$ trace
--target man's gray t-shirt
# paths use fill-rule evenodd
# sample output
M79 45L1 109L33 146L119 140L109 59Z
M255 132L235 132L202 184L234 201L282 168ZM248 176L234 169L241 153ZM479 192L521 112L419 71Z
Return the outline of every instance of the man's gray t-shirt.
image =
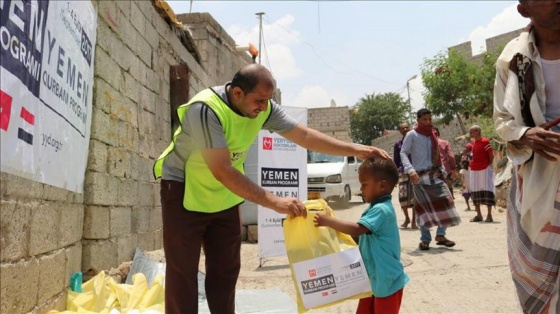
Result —
M222 126L216 115L209 106L201 102L197 102L190 105L185 114L182 124L182 132L177 137L173 151L165 158L162 170L162 179L184 182L184 166L191 152L201 149L210 148L226 148L227 144ZM262 128L263 129L282 134L293 129L296 125L297 121L285 113L281 107L270 99L271 111L269 116ZM240 115L238 111L231 106L227 97L226 88L230 83L228 83L224 86L219 86L210 88L232 109L232 114L236 114Z

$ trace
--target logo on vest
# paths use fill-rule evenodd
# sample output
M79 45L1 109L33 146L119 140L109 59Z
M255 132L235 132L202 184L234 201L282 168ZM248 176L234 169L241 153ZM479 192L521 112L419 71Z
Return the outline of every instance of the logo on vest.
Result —
M231 162L233 162L237 161L241 159L245 156L247 152L245 151L243 152L231 152L230 158L231 160Z

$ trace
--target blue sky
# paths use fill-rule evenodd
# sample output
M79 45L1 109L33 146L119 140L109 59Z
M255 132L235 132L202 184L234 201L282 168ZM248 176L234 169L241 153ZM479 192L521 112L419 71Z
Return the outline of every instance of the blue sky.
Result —
M365 94L395 92L407 97L406 83L413 75L418 77L410 81L411 101L416 110L423 104L420 68L426 58L430 58L452 46L470 40L473 44L473 53L477 54L485 50L484 39L521 28L529 22L516 12L517 1L167 1L176 14L192 12L208 12L229 33L239 46L246 46L250 42L258 46L259 22L255 13L264 11L263 22L264 40L261 44L261 63L269 68L275 77L282 92L282 105L313 108L330 106L332 98L338 106L354 106Z

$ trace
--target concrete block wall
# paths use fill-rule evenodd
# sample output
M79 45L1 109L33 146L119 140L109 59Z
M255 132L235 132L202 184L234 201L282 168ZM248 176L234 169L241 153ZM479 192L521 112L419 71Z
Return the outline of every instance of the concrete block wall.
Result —
M486 46L486 51L499 53L508 42L513 39L517 37L524 29L519 29L506 33L502 34L489 38L485 40ZM449 47L447 51L454 51L463 56L472 59L476 62L482 62L483 58L483 54L473 55L472 52L472 43L469 41L453 46Z
M125 261L131 260L136 246L146 251L162 248L162 233L161 210L156 182L153 178L151 169L153 162L167 145L171 136L171 130L168 126L171 122L169 99L170 80L169 75L169 66L184 62L195 68L197 63L180 42L173 29L163 20L150 1L98 1L98 13L97 44L95 54L94 99L89 158L85 182L83 244L81 269L86 278L96 275L99 271L112 268ZM206 78L201 71L191 77L194 81Z
M372 140L371 145L385 150L392 156L393 156L393 152L394 146L395 143L402 138L402 135L397 131L392 131L385 135L374 139Z
M518 37L519 35L523 30L524 29L519 29L490 38L486 40L487 51L495 51L500 52L507 43L514 38Z
M470 118L466 120L463 116L462 120L464 129L467 131L463 133L462 129L459 122L456 118L452 120L449 124L443 124L435 123L440 132L441 138L448 141L450 143L452 150L455 155L460 155L464 147L468 140L463 139L459 140L455 140L455 138L466 134L471 126L475 124L474 119Z
M340 140L347 142L352 142L350 131L350 109L346 106L341 107L310 108L308 108L308 126L330 136L332 136Z
M55 308L64 309L66 304L65 292L70 274L81 270L82 247L81 243L84 211L83 195L1 172L0 230L0 313L8 313L45 312L49 309Z
M236 43L232 38L214 18L208 13L202 13L189 13L177 14L177 19L183 23L189 31L199 51L201 58L202 66L208 75L210 85L221 85L231 80L238 69L247 64L253 62L246 52L237 53L236 46L248 46L248 43Z
M464 42L462 43L448 48L449 51L453 51L459 54L460 55L470 57L472 56L472 46L470 41L466 42Z
M243 65L251 61L249 57L235 52L233 40L224 32L217 32L210 37L198 41L201 45L210 40L212 45L205 45L207 54L216 57L200 65L182 43L175 28L169 26L154 7L152 1L138 0L104 0L92 2L98 13L97 43L95 49L92 123L84 193L75 193L1 172L0 196L0 313L44 313L54 309L63 311L66 307L66 294L71 273L83 271L85 279L98 273L118 266L122 262L132 260L135 248L149 250L162 249L162 227L159 184L152 176L152 164L171 140L170 79L170 66L185 64L189 67L189 83L190 97L207 86L225 83ZM207 14L201 23L216 29L220 26Z

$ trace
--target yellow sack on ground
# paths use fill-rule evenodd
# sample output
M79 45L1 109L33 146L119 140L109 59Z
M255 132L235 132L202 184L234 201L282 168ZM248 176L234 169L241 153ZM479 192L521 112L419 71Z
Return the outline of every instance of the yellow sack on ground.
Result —
M314 214L323 213L334 216L333 212L324 199L304 201L308 213L307 218L299 217L286 219L283 224L286 248L297 296L298 312L303 313L309 309L330 306L351 299L356 299L368 297L372 295L370 283L357 245L350 235L341 233L327 227L315 227L313 221Z
M53 311L48 312L49 314L54 313L102 313L106 314L113 313L126 313L130 311L138 311L142 313L148 311L152 313L164 313L164 297L163 276L159 275L154 279L150 288L148 288L146 277L141 273L134 274L132 278L133 284L117 284L113 278L106 276L104 272L100 273L82 285L82 293L72 291L68 291L67 304L67 310L63 312Z

